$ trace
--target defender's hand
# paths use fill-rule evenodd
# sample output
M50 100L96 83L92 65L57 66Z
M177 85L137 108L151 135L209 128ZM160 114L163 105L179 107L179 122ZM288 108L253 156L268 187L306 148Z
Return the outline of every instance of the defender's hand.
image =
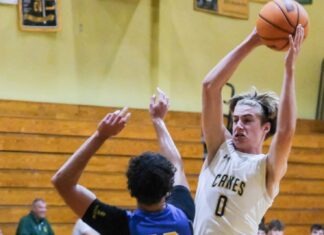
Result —
M105 140L110 137L118 134L125 126L129 119L131 115L132 114L128 112L128 108L124 107L122 110L118 110L112 113L107 114L104 119L103 118L99 124L98 123L97 131L96 133L98 137L104 140Z
M153 119L158 119L156 118L164 119L165 116L168 111L169 105L169 99L166 95L161 89L157 88L158 96L157 98L155 94L151 97L151 99L149 107L149 111L152 118Z

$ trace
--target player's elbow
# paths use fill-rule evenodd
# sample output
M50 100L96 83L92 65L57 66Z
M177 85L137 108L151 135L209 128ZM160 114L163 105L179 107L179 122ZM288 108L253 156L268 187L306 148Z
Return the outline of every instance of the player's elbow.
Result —
M222 86L216 82L215 81L211 81L207 79L206 79L202 82L202 86L203 94L204 94L208 96L213 94L217 94L217 92L221 92Z
M51 181L51 182L56 189L59 185L59 180L57 176L57 172L56 174L52 176Z
M210 91L211 83L208 81L204 80L202 83L202 89L204 94L208 93Z
M202 86L204 90L210 90L213 86L214 88L214 86L216 82L214 80L210 79L209 79L208 75L202 82Z
M64 199L69 196L70 193L73 188L73 186L69 185L68 180L64 179L60 174L58 171L51 179L51 181L56 190Z
M64 189L64 180L63 180L61 176L60 178L60 173L58 172L57 172L52 176L51 181L51 182L55 188L59 191L62 191L60 190Z

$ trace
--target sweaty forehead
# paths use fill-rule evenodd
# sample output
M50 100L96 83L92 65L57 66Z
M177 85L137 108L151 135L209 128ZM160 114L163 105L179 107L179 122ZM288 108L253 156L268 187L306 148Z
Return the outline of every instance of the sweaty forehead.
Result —
M233 116L257 116L262 115L262 109L261 105L253 105L253 106L249 104L237 104L235 107L233 114Z

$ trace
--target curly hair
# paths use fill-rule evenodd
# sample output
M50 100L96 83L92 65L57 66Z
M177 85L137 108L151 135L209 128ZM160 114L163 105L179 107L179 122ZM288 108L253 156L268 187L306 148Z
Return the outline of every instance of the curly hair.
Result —
M261 124L263 124L267 122L270 122L271 126L270 131L267 133L266 138L270 137L271 136L276 132L277 122L277 115L278 111L279 99L277 95L273 92L266 92L262 93L258 92L256 88L253 87L251 91L246 93L240 94L233 97L229 100L229 104L230 112L233 113L235 108L237 104L241 104L258 107L258 105L261 109L262 118L261 119Z
M160 202L160 200L170 192L173 186L174 180L174 174L176 170L172 163L160 154L151 152L146 152L135 158L130 159L128 169L126 173L128 180L128 188L130 192L131 196L136 198L138 202L148 205L151 205Z

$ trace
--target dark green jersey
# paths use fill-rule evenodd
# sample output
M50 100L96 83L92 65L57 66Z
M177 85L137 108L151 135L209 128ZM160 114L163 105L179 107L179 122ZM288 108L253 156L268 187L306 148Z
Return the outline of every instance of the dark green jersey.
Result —
M25 216L20 219L16 233L16 235L54 235L54 233L49 223L46 219L37 219L31 211L29 214Z

